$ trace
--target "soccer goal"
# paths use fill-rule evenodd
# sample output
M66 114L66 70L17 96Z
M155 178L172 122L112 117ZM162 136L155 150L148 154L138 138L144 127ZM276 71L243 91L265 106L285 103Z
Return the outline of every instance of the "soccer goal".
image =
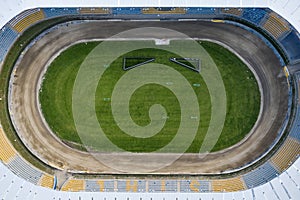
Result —
M182 66L189 69L194 71L200 73L201 67L200 59L196 58L170 58L170 61Z
M123 60L123 70L126 71L142 65L152 62L156 59L155 58L147 57L124 57Z

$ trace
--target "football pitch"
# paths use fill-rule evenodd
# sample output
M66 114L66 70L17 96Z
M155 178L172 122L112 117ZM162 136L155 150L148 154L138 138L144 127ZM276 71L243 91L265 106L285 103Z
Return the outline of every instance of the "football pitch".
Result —
M165 109L166 115L162 115L161 119L165 121L163 128L156 134L150 137L143 138L139 137L134 137L120 129L114 117L112 110L112 96L116 83L130 70L123 70L124 61L124 57L131 58L155 58L154 63L166 65L179 72L189 83L193 89L198 101L201 117L199 116L199 126L195 137L186 152L189 153L198 153L207 132L211 118L212 107L209 90L200 73L194 71L181 66L173 62L170 62L169 58L179 57L171 52L152 48L136 50L121 56L117 59L107 68L99 81L95 96L95 108L98 121L105 134L110 141L120 148L132 152L151 152L161 148L168 144L174 138L181 123L181 114L180 103L172 91L162 85L154 84L146 84L134 91L129 102L130 117L136 124L142 127L146 127L151 121L149 114L151 106L159 104ZM214 146L213 151L217 151L231 146L237 143L247 135L255 123L260 109L260 95L257 83L252 73L243 62L232 53L223 47L211 42L201 41L201 45L209 54L216 64L224 82L226 93L226 117L224 127L216 145ZM87 56L100 42L89 42L77 44L69 48L58 56L49 67L43 81L39 97L44 117L52 130L59 138L70 146L84 150L85 148L77 132L74 121L72 109L72 99L73 89L77 74L81 65ZM138 63L131 59L128 66L133 66ZM110 150L101 148L96 150L105 152ZM170 152L177 152L176 147ZM174 83L166 81L166 85ZM154 74L148 74L147 76L154 76Z

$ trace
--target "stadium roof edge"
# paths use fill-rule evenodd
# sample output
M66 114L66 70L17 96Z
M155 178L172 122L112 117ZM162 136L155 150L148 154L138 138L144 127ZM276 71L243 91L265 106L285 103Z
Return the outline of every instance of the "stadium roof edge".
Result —
M217 0L210 1L208 0L146 0L142 0L138 1L134 0L104 0L100 1L96 0L62 0L64 1L56 0L45 0L41 1L23 0L2 0L0 3L0 26L3 27L6 23L17 15L21 12L28 9L40 7L197 7L260 7L268 7L269 3L269 0L233 0L229 1Z
M40 7L268 7L270 8L285 18L298 30L300 30L300 2L296 0L287 2L283 1L269 0L232 0L228 1L220 0L138 0L101 0L103 1L95 0L45 0L41 1L25 0L0 0L0 27L3 27L6 23L17 15L21 12L28 9Z

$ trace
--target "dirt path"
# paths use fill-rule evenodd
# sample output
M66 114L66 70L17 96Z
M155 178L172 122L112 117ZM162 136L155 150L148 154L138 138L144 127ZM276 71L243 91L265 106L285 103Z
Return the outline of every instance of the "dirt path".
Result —
M256 72L262 85L264 106L260 120L257 127L253 131L252 135L238 145L223 151L210 154L201 159L195 154L186 154L170 166L155 172L158 173L219 173L224 171L238 168L254 160L266 151L275 138L284 120L287 109L287 85L279 62L272 50L265 45L262 40L245 30L228 24L205 22L112 22L99 21L101 22L89 22L81 24L72 24L53 31L45 36L29 49L20 63L18 67L12 90L12 101L10 105L13 120L16 124L19 136L27 147L42 160L50 165L59 169L65 169L78 172L83 171L102 173L120 173L120 172L105 166L97 161L94 157L87 153L78 151L70 148L65 145L52 134L48 130L43 121L38 110L37 91L38 85L38 81L48 61L59 50L79 40L103 38L107 38L119 32L133 28L144 27L161 27L173 29L184 33L193 38L200 38L215 40L223 43L239 53L253 68ZM147 156L141 154L141 159L139 165L131 163L129 158L125 155L123 156L117 155L118 161L123 160L126 164L128 168L136 167L138 172L139 166L147 165ZM157 155L157 163L161 159L168 157L168 153L163 155Z

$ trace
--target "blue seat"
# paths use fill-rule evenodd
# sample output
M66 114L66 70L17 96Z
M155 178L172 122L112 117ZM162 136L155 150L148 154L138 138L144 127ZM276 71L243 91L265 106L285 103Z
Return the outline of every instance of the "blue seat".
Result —
M246 186L247 184L248 189L253 188L268 182L270 181L278 175L279 173L269 161L259 167L250 172L246 173L248 174L243 175L243 179L244 179Z
M3 60L7 53L10 48L11 47L18 36L18 33L14 31L11 27L7 26L4 26L0 31L0 63Z
M297 35L295 31L291 31L287 36L280 40L280 42L286 52L287 55L290 62L293 63L300 60L300 39L298 35Z
M245 8L242 15L242 18L253 23L258 26L259 26L260 23L267 13L267 11L265 9L261 8Z
M43 10L45 14L46 18L56 17L60 16L71 15L75 15L79 14L78 9L79 8L44 8Z
M143 13L141 11L143 10L140 8L130 8L124 7L126 8L114 8L112 9L112 13L116 15L138 15Z
M214 15L216 13L216 9L214 8L203 8L191 7L186 9L186 14L195 14L200 15L198 14L203 15Z

